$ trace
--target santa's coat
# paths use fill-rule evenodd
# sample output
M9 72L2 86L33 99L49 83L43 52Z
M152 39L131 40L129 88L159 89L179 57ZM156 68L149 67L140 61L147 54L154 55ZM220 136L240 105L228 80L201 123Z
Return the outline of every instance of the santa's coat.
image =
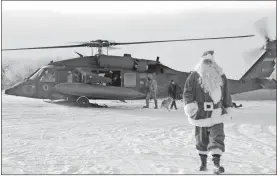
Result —
M199 154L208 154L208 151L211 155L216 154L221 155L225 150L225 145L224 141L225 137L224 130L224 118L232 116L231 115L232 100L228 89L227 80L226 76L224 74L221 76L223 85L219 87L209 94L204 91L199 82L200 75L196 71L191 73L187 79L185 84L183 96L184 102L184 109L190 123L195 126L196 149ZM204 106L204 102L209 102L213 104L219 106L211 111L205 111Z
M228 88L226 75L225 77L224 73L221 77L223 82L223 86L215 90L211 94L203 92L204 90L199 83L199 74L195 71L189 75L186 81L184 89L183 97L184 103L184 110L190 124L200 127L210 127L216 124L223 123L225 117L230 117L231 113L232 101ZM214 109L213 111L204 111L204 102L212 102L215 104L221 103L221 108Z

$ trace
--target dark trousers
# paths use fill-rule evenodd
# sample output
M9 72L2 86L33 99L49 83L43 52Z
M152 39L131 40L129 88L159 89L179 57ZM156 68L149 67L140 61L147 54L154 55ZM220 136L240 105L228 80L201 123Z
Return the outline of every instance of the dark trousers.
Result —
M173 101L171 105L171 109L172 109L174 105L175 109L177 109L177 107L175 99L173 99Z
M153 98L155 103L155 107L157 108L158 107L157 103L158 105L156 93L154 92L148 92L146 95L146 107L149 107L149 102L150 98Z
M195 127L195 128L196 148L199 154L208 154L209 151L212 154L210 155L217 154L222 155L222 152L225 152L225 146L224 141L225 137L224 130L224 124L222 123L219 124L217 124L210 127Z

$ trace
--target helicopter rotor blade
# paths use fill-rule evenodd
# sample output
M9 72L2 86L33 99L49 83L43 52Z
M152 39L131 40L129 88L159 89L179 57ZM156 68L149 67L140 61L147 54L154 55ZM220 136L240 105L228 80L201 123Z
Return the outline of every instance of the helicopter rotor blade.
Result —
M20 50L24 50L39 49L50 49L65 48L83 47L101 47L101 44L97 43L84 43L80 44L74 45L69 45L53 46L39 47L23 48L7 49L2 49L2 51Z
M123 45L138 44L154 43L170 42L186 41L204 40L209 40L224 39L242 38L248 37L252 37L255 35L245 35L243 36L235 36L225 37L221 37L205 38L201 38L189 39L173 40L166 40L154 41L150 41L134 42L118 43L114 42L116 43L109 43L112 45Z
M265 17L261 19L256 22L255 25L257 32L267 41L269 40L268 29L268 19L269 18Z
M79 44L71 45L53 46L41 47L23 48L7 49L2 49L2 51L18 50L22 50L41 49L47 49L64 48L83 47L108 47L117 45L121 45L140 44L152 43L171 42L184 41L203 40L209 40L224 39L243 38L248 37L252 37L255 35L245 35L243 36L236 36L224 37L206 38L185 39L179 40L169 40L151 41L134 42L118 43L114 42L110 42L106 40L97 40L83 43Z
M81 44L78 45L70 45L58 46L54 46L40 47L25 48L6 49L2 49L2 51L19 50L24 50L39 49L50 49L61 48L65 48L80 47L84 47L87 45Z
M81 44L88 43L90 42L82 42L78 41L80 42L67 42L65 43L77 44Z
M97 45L98 44L99 46L100 42L96 41L76 41L74 42L68 42L66 43L77 44L96 44ZM97 47L96 45L95 47Z
M111 50L117 50L122 48L109 46L108 49Z

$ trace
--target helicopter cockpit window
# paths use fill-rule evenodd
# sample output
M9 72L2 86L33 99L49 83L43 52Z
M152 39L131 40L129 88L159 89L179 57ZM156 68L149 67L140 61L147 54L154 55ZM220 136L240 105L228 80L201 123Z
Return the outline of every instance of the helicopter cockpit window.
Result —
M40 76L44 69L43 70L42 68L37 70L27 79L31 80L34 80L38 77Z
M40 79L40 82L55 82L55 72L52 70L45 70L42 75Z

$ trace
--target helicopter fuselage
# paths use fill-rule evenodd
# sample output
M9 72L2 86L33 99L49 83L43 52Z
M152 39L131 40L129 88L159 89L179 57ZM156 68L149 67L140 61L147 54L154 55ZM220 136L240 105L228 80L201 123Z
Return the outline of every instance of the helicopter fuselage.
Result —
M132 100L139 99L144 99L146 96L146 91L145 84L147 80L147 74L152 74L158 83L157 98L164 98L168 96L168 87L172 79L178 84L177 97L181 100L183 90L186 80L190 73L188 72L183 72L172 69L160 63L157 57L157 61L133 58L127 54L123 56L114 56L100 55L75 58L49 63L49 65L42 67L36 71L23 81L6 90L5 94L27 97L45 99L75 99L84 96L90 99ZM259 75L254 78L236 80L228 79L228 87L231 94L234 94L251 91L265 88L272 89L276 89L276 80L260 78L258 79ZM265 67L273 68L275 62L270 61L271 65L263 65L260 67ZM118 78L117 86L112 83ZM265 58L260 58L264 60L269 60Z
M35 98L48 99L71 98L76 98L84 95L90 99L115 99L119 100L140 99L144 99L146 94L146 90L145 86L147 73L153 74L158 83L158 87L157 98L168 97L168 87L170 80L174 80L179 83L182 88L189 73L184 72L180 72L167 67L157 62L151 60L135 59L128 55L123 56L125 57L100 55L97 56L83 57L54 62L40 68L23 81L6 90L5 94ZM113 80L115 76L120 77L120 85L115 86L105 79ZM179 90L179 98L181 98L182 90ZM113 73L108 76L105 75L110 73Z

